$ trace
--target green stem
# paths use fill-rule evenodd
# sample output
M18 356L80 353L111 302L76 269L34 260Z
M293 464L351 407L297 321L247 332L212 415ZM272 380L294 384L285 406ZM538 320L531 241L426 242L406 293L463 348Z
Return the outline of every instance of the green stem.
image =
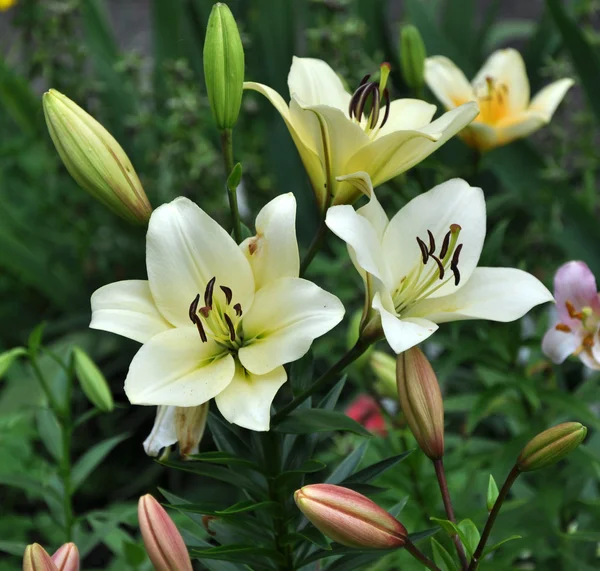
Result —
M319 224L317 231L301 263L299 276L301 277L304 275L315 256L321 248L324 242L327 228L324 217L322 217Z
M443 459L438 459L433 461L438 482L448 520L449 520L456 525L456 520L447 483L443 461ZM462 569L466 571L468 567L468 563L465 551L459 536L456 534L452 536L458 556L460 560Z
M510 489L519 475L520 473L516 466L515 466L508 475L500 491L497 499L489 515L481 537L473 556L468 571L475 571L478 567L486 544L502 505L506 498Z
M435 565L436 564L432 561L414 545L411 541L407 539L404 548L416 559L424 565L429 569L433 571L442 571Z
M29 353L30 361L35 375L45 395L50 407L58 418L63 418L64 412L55 398L38 364L36 355Z
M237 188L230 188L228 181L226 184L228 195L229 205L231 214L234 236L237 243L241 243L242 239L241 223L237 199ZM226 174L227 181L234 168L232 129L224 129L221 133L221 144Z

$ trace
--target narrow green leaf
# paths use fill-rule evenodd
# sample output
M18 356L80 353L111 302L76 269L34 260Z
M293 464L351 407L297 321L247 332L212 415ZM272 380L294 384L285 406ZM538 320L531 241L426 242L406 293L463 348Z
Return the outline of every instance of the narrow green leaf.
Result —
M409 456L414 450L410 450L403 453L386 459L373 464L350 476L343 482L343 485L350 483L368 483L395 466Z
M249 557L265 557L276 562L283 563L283 558L280 553L272 549L248 545L234 545L221 546L203 550L195 549L191 549L192 556L201 559L210 559L223 560L233 562L247 563Z
M26 349L22 347L16 347L12 349L4 352L0 354L0 380L8 370L15 360L19 357L27 353Z
M327 410L333 410L338 402L339 398L347 380L347 375L343 375L341 379L333 386L327 394L318 405L317 408Z
M495 551L504 544L511 541L523 538L518 535L513 535L485 549L483 556L484 557ZM596 542L599 540L600 534L595 534L599 537L593 541Z
M27 544L19 542L13 541L0 541L0 551L22 558L22 557L27 546Z
M461 532L461 538L467 551L472 556L479 542L480 534L475 524L469 519L465 519L458 524L458 527Z
M34 495L38 497L44 497L48 495L56 499L60 499L60 497L56 490L45 483L40 481L33 477L26 474L0 474L0 485L3 485L17 488Z
M439 531L439 528L430 528L422 531L409 534L409 539L414 543L418 542L433 536Z
M320 409L305 409L292 411L286 418L275 427L274 431L292 434L312 434L318 432L327 432L342 431L349 432L366 437L372 437L372 434L361 425L341 412L331 411Z
M289 378L291 386L294 396L297 396L305 390L311 383L313 379L314 365L314 359L312 351L308 351L302 358L295 361L291 364Z
M211 451L187 456L189 460L193 460L217 464L232 466L239 465L257 471L262 472L261 468L251 461L229 453L221 451Z
M325 550L330 550L331 546L327 537L321 532L313 526L309 526L295 534L321 548Z
M488 511L492 510L495 504L499 494L499 491L495 480L491 474L490 475L488 485L487 495L486 502Z
M52 410L48 409L42 409L37 411L36 418L38 433L44 445L54 460L58 462L62 455L61 442L62 444L62 433L61 428Z
M363 443L358 447L337 466L325 481L325 483L332 484L339 484L353 472L360 463L367 449L369 443L368 441Z
M30 334L28 340L28 346L29 350L33 353L37 352L41 344L44 331L46 326L46 322L42 322L34 328L34 330Z
M431 538L431 542L434 561L441 571L458 571L458 568L452 557L448 552L435 538Z
M450 537L461 534L461 531L458 526L449 520L435 517L430 517L430 520L435 522L439 524L442 528L448 535Z
M397 518L402 511L405 507L408 502L410 496L406 496L391 508L388 510L391 515Z

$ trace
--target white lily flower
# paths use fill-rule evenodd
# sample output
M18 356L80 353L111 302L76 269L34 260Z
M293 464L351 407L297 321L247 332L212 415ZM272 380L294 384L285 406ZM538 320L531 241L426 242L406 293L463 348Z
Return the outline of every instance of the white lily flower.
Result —
M294 141L310 179L320 207L323 211L331 204L350 204L360 196L353 186L344 181L339 182L338 177L359 171L368 172L375 187L409 169L424 159L473 120L479 111L475 103L467 103L431 122L437 107L423 101L414 99L401 99L390 102L386 86L390 64L382 65L380 82L367 82L367 77L353 95L347 92L340 78L328 64L318 59L294 57L288 78L290 101L289 106L278 93L269 87L258 83L246 82L244 87L261 93L270 101L283 118ZM372 107L367 114L367 101Z
M367 174L363 172L344 177L371 198L369 203L356 211L349 205L336 206L329 209L326 218L327 226L347 243L352 260L365 281L369 311L394 351L400 353L428 338L444 322L468 319L486 319L505 322L517 319L536 305L553 300L552 295L538 279L519 269L477 267L486 232L485 204L483 192L460 179L450 180L413 199L390 220L378 202Z
M146 248L148 280L121 281L102 287L93 294L91 327L113 332L144 343L131 363L124 390L132 404L196 407L214 398L220 411L228 421L253 430L269 430L271 403L277 391L287 378L283 364L299 359L308 351L314 339L326 333L342 320L344 309L339 299L309 281L299 278L299 256L295 230L296 203L292 193L276 197L262 209L256 220L257 235L238 246L225 230L189 199L179 198L156 209L150 218Z
M516 139L526 137L549 122L558 106L574 82L569 78L559 80L545 87L530 101L530 88L524 62L519 52L513 49L504 49L493 52L470 84L461 70L449 58L442 56L436 56L425 59L425 80L431 90L449 111L469 101L477 101L481 112L475 119L461 134L467 144L482 151L486 151L498 146L504 145Z

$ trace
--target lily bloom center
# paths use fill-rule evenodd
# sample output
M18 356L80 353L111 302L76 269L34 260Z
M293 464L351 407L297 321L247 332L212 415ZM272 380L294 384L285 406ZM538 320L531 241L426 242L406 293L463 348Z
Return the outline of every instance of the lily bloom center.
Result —
M243 331L241 323L241 318L243 313L241 303L234 303L232 288L221 284L216 291L216 277L212 277L207 284L203 296L204 305L199 308L201 297L198 293L189 306L189 319L196 325L202 342L207 342L209 337L229 351L236 352L243 344Z
M475 95L477 99L480 110L480 115L474 120L489 124L495 124L508 115L509 111L508 106L508 99L509 89L507 85L499 82L491 76L485 76L485 82L475 86Z
M582 307L578 312L573 303L567 300L565 304L566 309L570 318L579 321L581 325L582 342L578 349L573 353L578 356L581 352L585 351L589 353L594 344L594 338L600 324L600 320L591 307L587 306ZM573 328L567 324L559 322L555 327L556 330L566 333L573 333Z
M427 243L419 237L415 237L421 251L421 261L407 275L403 277L398 287L392 295L396 311L400 313L420 299L427 298L449 281L453 279L455 287L459 285L461 277L459 269L459 258L464 244L457 244L461 228L459 224L451 224L449 230L445 235L438 252L432 231L427 230Z
M389 92L386 86L390 71L390 64L386 62L381 65L379 82L369 81L370 74L366 75L361 81L358 87L350 100L348 111L349 117L362 127L367 134L374 136L379 128L383 127L388 120L390 109L390 99ZM382 104L385 104L382 116L381 112Z

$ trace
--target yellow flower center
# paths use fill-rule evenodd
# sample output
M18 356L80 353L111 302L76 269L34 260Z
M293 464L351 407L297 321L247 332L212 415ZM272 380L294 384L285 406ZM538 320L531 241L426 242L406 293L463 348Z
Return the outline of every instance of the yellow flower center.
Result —
M493 78L489 76L485 78L485 85L476 88L475 92L480 110L480 115L474 120L487 124L494 125L508 115L508 94L509 90L506 85L498 82Z

